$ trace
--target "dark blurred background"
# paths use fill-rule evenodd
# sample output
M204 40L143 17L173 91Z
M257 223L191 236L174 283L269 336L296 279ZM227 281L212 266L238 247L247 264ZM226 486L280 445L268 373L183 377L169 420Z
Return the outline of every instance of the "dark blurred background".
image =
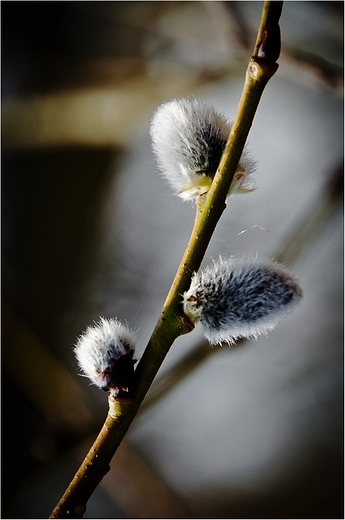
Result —
M144 349L187 241L193 219L193 208L173 197L157 173L148 138L149 121L157 104L174 97L197 95L234 118L248 59L253 48L262 6L259 2L15 2L1 2L2 30L2 518L47 518L68 484L102 424L107 411L106 396L79 377L72 348L78 334L100 316L125 318L139 330L139 355ZM283 40L280 68L265 92L248 141L258 163L258 190L247 196L231 198L208 254L254 252L281 257L297 274L306 296L299 312L267 338L235 348L210 348L196 332L174 344L143 412L134 423L113 463L113 468L90 500L85 518L343 518L343 215L342 210L343 138L343 2L285 2L281 21Z

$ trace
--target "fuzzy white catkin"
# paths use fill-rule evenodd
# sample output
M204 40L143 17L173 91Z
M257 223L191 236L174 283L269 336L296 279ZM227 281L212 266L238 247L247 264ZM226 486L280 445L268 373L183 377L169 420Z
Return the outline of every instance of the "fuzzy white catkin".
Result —
M190 288L184 294L183 300L184 312L194 323L200 320L206 338L213 344L224 342L231 344L241 337L255 339L259 336L267 333L275 327L277 323L291 312L302 299L302 290L294 278L285 267L275 261L254 256L224 259L220 257L218 261L207 267L199 273L193 275Z
M221 159L232 125L224 115L197 99L180 99L167 102L158 107L153 117L150 128L153 150L163 175L173 189L183 200L194 199L208 191ZM251 175L256 167L245 148L232 182L229 193L244 193L253 189Z
M87 328L85 332L78 338L74 350L79 366L83 372L91 381L95 385L104 390L119 390L125 389L130 378L134 363L133 358L135 350L135 333L115 318L107 319L101 317L99 322Z

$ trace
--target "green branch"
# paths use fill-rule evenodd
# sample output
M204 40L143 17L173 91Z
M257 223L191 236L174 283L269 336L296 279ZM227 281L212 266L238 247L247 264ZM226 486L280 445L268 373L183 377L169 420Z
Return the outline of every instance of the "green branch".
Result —
M95 442L66 491L52 513L50 518L79 518L83 516L87 502L94 490L107 472L112 458L134 418L165 357L176 338L192 330L193 326L184 315L181 302L183 293L189 288L192 273L199 268L215 228L226 206L226 199L264 88L278 67L275 60L279 58L280 46L279 19L283 2L265 2L255 48L247 68L244 86L237 112L220 164L208 193L199 198L196 209L196 216L190 239L150 340L135 372L135 380L133 398L130 402L123 402L109 398L109 412L105 422Z

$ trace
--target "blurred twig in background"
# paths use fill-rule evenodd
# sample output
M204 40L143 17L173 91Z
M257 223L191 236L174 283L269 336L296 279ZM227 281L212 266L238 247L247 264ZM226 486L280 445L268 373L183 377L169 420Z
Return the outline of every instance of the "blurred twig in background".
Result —
M296 223L295 227L284 241L281 247L273 257L287 265L293 265L322 233L329 224L337 211L342 208L343 198L343 164L341 164L331 174L322 190L318 195L314 203L306 212L300 221ZM200 366L207 358L220 352L219 348L211 347L207 341L202 341L184 356L162 376L155 380L139 411L139 416L153 406L186 377ZM248 341L242 338L230 350L240 347Z

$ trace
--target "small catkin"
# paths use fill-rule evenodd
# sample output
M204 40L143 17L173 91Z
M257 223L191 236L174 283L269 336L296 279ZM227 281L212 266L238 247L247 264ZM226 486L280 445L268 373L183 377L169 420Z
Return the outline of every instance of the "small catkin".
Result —
M207 267L199 273L194 273L189 290L184 293L183 304L185 313L193 323L200 321L207 339L213 344L225 342L231 344L241 337L255 339L259 336L267 333L275 327L277 323L291 312L302 299L302 290L294 278L285 267L275 261L255 256L224 259L220 257L218 261Z
M121 392L128 392L131 384L134 370L135 333L115 318L109 319L101 318L100 321L93 326L87 328L85 332L78 338L74 350L79 366L83 372L91 381L94 384L103 390L108 390L115 395Z
M163 104L156 110L151 123L150 132L153 149L163 176L168 182L173 190L184 200L193 199L208 192L222 156L232 125L228 119L213 108L196 99L180 99L170 101ZM254 189L250 178L255 168L255 163L249 156L248 152L244 150L230 188L229 193L244 193Z

